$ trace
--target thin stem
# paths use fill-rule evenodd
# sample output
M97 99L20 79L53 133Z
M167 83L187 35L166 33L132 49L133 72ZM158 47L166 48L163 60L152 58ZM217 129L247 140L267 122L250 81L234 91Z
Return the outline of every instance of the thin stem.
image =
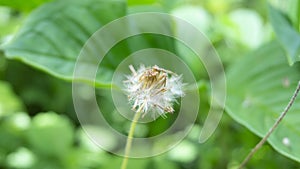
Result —
M121 169L126 169L127 167L128 161L128 157L130 153L132 142L133 136L137 122L141 115L142 114L140 110L138 110L135 114L133 120L132 120L129 132L127 139L125 150L124 158L122 164Z
M247 156L239 167L238 169L242 169L251 158L262 146L267 140L269 137L277 127L285 116L295 101L298 94L300 90L300 80L296 89L287 106L286 106L284 110L278 118L274 124L269 130L268 132L262 139L251 151Z

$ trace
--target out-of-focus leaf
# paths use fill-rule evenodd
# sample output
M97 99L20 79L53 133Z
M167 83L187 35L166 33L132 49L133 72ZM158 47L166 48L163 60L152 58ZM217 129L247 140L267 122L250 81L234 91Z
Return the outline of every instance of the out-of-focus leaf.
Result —
M22 17L18 15L16 16L12 15L12 10L8 8L0 6L0 31L1 29L0 36L0 44L4 42L5 42L6 38L7 40L8 38L4 36L6 36L10 33L12 33L20 23Z
M287 15L289 19L292 23L295 29L298 30L300 29L299 27L300 21L299 23L300 19L299 17L300 11L300 1L298 0L283 0L285 1L279 0L269 0L271 1L267 1L275 7L279 9L285 14Z
M26 148L22 147L17 150L17 151L12 153L8 155L7 159L7 163L9 167L18 169L31 168L32 168L33 164L35 163L36 157L31 151Z
M229 115L237 121L245 126L253 132L261 137L264 136L288 103L300 78L300 65L296 64L292 67L284 63L284 52L279 44L274 42L262 47L258 50L245 57L231 67L227 74L228 78L227 84L228 88L228 93L226 109ZM299 144L300 134L300 116L299 112L300 110L299 97L279 126L271 136L268 141L278 152L294 160L300 161L300 148Z
M185 5L187 6L181 6L176 8L172 11L172 15L173 15L180 18L185 20L194 26L201 31L206 35L211 28L212 24L212 18L205 9L198 7L190 5Z
M269 5L269 15L272 25L277 37L284 48L286 50L287 54L288 61L290 65L293 65L295 62L300 61L300 34L293 28L292 23L289 22L288 17L278 10L271 5Z
M259 14L252 10L244 9L233 10L229 15L229 18L234 25L236 32L236 40L237 40L241 42L245 45L251 48L255 48L260 46L264 41L266 32L265 32L262 18L259 15Z
M166 156L168 155L161 155L159 156L158 156L153 159L153 163L147 164L152 167L151 168L162 169L168 168L169 169L179 169L179 165L172 160L171 160ZM149 168L150 168L150 167L147 167Z
M5 127L6 127L12 132L19 134L25 131L30 126L31 120L28 114L23 112L19 112L17 113L12 114L9 116L3 121L5 121L4 123Z
M6 114L8 114L14 112L21 111L23 108L22 102L19 99L13 92L10 85L8 83L1 81L0 82L0 117Z
M34 117L30 126L27 132L27 138L31 146L38 152L46 155L55 156L59 157L65 155L73 144L73 127L69 120L66 117L60 116L52 112L45 113L41 113Z
M229 11L230 6L232 3L232 1L222 0L209 0L211 1L207 1L207 7L212 13L217 14L224 14L228 9Z
M22 146L24 139L23 135L25 130L29 128L30 122L30 117L25 113L18 112L18 113L9 114L0 119L0 152L9 153L16 150L19 146Z
M191 142L187 141L182 141L182 142L169 152L168 153L171 160L172 158L172 160L184 163L189 163L193 161L197 156L197 152L196 148Z

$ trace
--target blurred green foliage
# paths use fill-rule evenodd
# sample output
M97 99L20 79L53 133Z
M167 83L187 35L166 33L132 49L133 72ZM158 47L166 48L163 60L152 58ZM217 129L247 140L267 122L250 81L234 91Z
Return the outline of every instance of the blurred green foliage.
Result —
M287 102L295 83L299 78L299 64L295 63L293 67L288 67L287 56L292 64L300 59L298 46L290 46L291 40L285 36L290 34L295 41L299 41L299 14L299 1L292 12L283 8L280 13L274 8L268 10L267 1L255 0L132 0L127 1L118 0L113 2L101 0L73 1L62 0L51 2L43 0L24 1L20 0L0 0L0 7L0 89L0 168L17 169L86 169L119 168L123 159L102 150L91 141L80 126L72 103L71 84L60 79L71 80L73 64L83 44L92 33L105 24L128 13L148 11L166 12L185 19L203 32L210 40L220 55L229 79L228 113L224 115L216 132L205 144L198 144L198 137L209 108L209 79L202 64L197 62L193 53L171 39L164 37L151 35L137 36L119 44L105 57L104 64L106 77L99 77L99 84L108 84L115 68L129 53L148 47L157 47L178 53L192 69L199 83L199 91L201 95L201 107L198 118L191 132L179 145L172 150L156 157L141 159L130 159L128 168L187 169L235 169L259 139L253 132L261 136L267 128L260 128L265 119L274 119ZM247 168L264 168L268 169L285 168L300 168L298 163L278 153L269 145L265 145L248 164ZM130 122L115 115L112 100L107 94L108 89L96 89L98 102L103 104L102 108L104 115L116 130L126 133ZM165 119L159 119L148 125L137 128L138 136L152 136L162 132L164 128L168 127L176 116ZM291 135L295 143L300 140L298 120L299 104L297 105L286 123L288 129L283 132L295 131ZM293 154L288 151L299 152L298 145L288 148L280 146L282 140L274 137L272 143L276 150L298 161L299 153ZM249 94L257 105L252 108L245 106L244 95ZM48 38L58 44L55 48L41 38L39 31L45 31ZM281 6L286 2L272 0L273 6ZM65 43L64 37L71 38L72 44ZM288 0L285 5L290 7L294 0ZM288 92L281 89L282 85L288 85ZM74 36L62 36L65 30ZM267 43L277 38L281 43ZM262 117L265 110L273 113ZM42 56L48 56L46 60L38 59ZM71 62L64 60L60 56L68 58ZM46 22L43 28L39 21ZM111 141L112 147L118 144ZM286 82L283 77L290 77ZM245 112L252 115L245 116ZM31 66L44 71L39 71Z

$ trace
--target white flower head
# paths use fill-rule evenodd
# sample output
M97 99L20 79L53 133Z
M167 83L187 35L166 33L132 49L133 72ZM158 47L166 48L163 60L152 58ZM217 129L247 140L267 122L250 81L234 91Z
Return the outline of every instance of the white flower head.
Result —
M152 117L155 118L156 114L166 117L166 113L174 113L173 104L177 98L184 96L182 78L182 76L174 73L168 70L161 68L156 65L151 67L146 67L143 65L141 65L137 72L131 64L129 67L132 73L131 75L127 75L127 80L124 81L125 91L128 97L129 102L132 106L132 110L143 114L142 117L144 117L148 112L152 112Z

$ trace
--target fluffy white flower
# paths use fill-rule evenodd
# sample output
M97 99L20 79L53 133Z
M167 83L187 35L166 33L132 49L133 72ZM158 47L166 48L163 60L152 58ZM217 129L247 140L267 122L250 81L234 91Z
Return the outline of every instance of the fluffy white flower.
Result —
M168 70L163 69L157 66L147 67L147 68L143 65L136 71L131 64L129 67L132 73L131 75L127 75L127 80L124 81L125 89L129 101L132 106L132 110L143 113L143 117L149 112L151 112L154 119L156 114L166 117L166 113L174 113L173 104L177 98L185 96L182 89L183 85L182 80L182 76L174 73Z

